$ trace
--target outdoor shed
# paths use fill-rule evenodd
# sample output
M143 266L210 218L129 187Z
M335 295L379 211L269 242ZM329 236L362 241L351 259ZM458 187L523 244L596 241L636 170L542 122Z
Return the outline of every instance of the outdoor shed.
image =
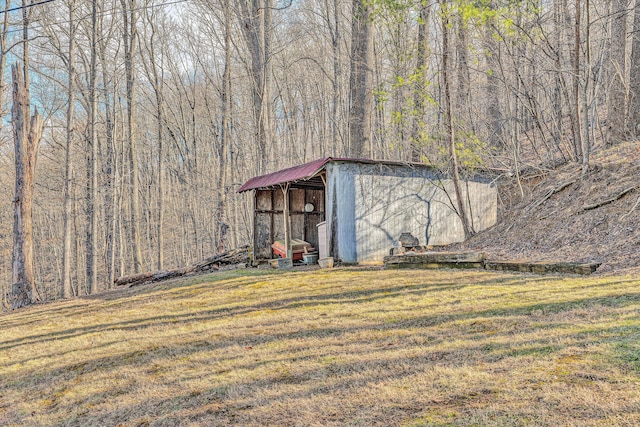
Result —
M238 192L254 190L254 252L257 259L273 259L272 242L285 238L285 227L289 227L289 239L302 239L321 251L320 256L331 256L346 263L380 263L404 232L409 232L419 239L420 245L443 245L465 240L463 227L454 207L456 203L453 181L430 166L417 163L327 157L251 179L239 188ZM475 231L481 231L495 224L497 217L497 194L495 184L487 176L475 175L462 182L464 199Z

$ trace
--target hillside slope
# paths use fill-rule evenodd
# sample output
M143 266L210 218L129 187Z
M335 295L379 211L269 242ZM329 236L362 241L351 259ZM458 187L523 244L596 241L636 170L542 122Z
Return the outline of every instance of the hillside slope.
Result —
M0 316L0 426L225 426L229 425L328 426L359 425L378 426L560 425L605 426L640 425L640 321L640 281L627 277L568 278L497 273L477 270L403 271L350 269L288 272L253 270L218 273L104 293L96 296L35 306Z
M504 183L500 188L501 198L498 224L455 248L481 250L487 252L491 258L507 260L524 259L529 260L597 262L603 263L598 272L613 272L640 265L640 187L640 143L627 143L595 154L589 173L582 177L580 165L568 164L553 171L529 172L521 178L521 188L514 179Z

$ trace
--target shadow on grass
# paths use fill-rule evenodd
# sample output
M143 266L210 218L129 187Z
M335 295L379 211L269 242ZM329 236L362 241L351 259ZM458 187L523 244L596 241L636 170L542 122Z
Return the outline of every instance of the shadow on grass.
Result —
M466 338L473 340L484 336L484 331L468 326L456 324L462 320L478 321L496 319L501 320L503 327L508 326L503 320L536 314L538 322L544 322L544 316L572 310L576 308L588 308L595 305L621 308L630 305L637 305L640 301L640 293L620 295L610 299L600 297L575 300L559 303L534 304L508 309L495 309L457 313L415 316L408 319L354 327L335 326L310 329L302 325L300 330L294 332L250 334L237 333L232 340L214 342L207 340L197 343L190 342L183 346L163 346L160 342L156 347L138 350L118 357L119 361L113 362L125 364L134 357L142 357L147 362L156 357L162 358L168 354L179 355L194 353L193 347L201 347L207 351L218 350L235 345L248 347L252 346L267 345L278 342L301 340L308 338L323 339L334 337L340 339L350 335L368 331L402 331L419 328L425 329L450 324L452 328L468 328L465 332ZM0 348L6 350L16 346L62 339L108 330L134 330L161 325L209 320L215 317L240 315L267 307L273 310L291 309L307 306L317 306L323 304L333 304L341 299L352 301L354 293L339 293L325 296L326 298L303 302L292 299L281 301L282 305L274 306L272 302L263 306L253 306L238 310L212 310L186 316L162 316L96 326L71 329L57 334L45 334L26 340L17 340L13 343ZM575 341L588 341L603 334L613 336L614 340L631 332L638 333L640 327L634 328L624 326L616 329L591 331L575 334ZM519 328L518 333L526 333L533 329L563 327L569 325L562 323L547 323L546 326L532 325L528 328ZM371 296L371 291L362 291L368 297L354 302L370 301L374 298L390 298L388 293L382 296ZM110 356L91 363L95 366L109 365ZM16 362L9 365L50 357L48 354ZM406 292L407 285L397 288ZM448 287L435 287L438 292ZM542 348L548 348L547 344L541 341ZM423 284L422 288L434 288ZM637 349L628 345L624 348ZM72 366L71 371L78 370Z
M187 416L200 421L213 417L221 423L255 423L259 395L270 394L269 404L285 405L298 398L322 400L322 396L343 395L346 401L353 390L374 389L378 382L402 380L438 366L455 367L464 364L492 363L509 358L521 359L553 357L568 346L585 348L596 342L605 342L614 346L622 362L638 369L637 342L640 327L597 327L583 332L563 331L567 324L550 322L547 317L559 313L602 306L616 309L639 305L640 293L626 292L611 296L575 298L559 302L535 302L534 295L542 290L516 291L530 294L527 301L513 307L499 307L433 314L423 313L429 307L414 308L412 317L395 321L367 323L359 326L334 326L311 329L303 325L296 331L255 333L244 327L227 339L195 339L179 345L162 343L117 355L100 357L49 370L46 374L56 378L52 383L96 371L117 372L131 366L151 369L154 361L173 360L202 353L221 353L230 347L269 346L280 342L284 348L261 360L246 360L245 355L223 356L227 362L235 357L240 365L233 369L252 371L264 365L286 364L291 365L304 360L311 361L335 355L335 338L351 348L348 354L353 360L338 360L290 372L273 370L267 378L244 377L202 392L190 392L165 400L151 398L143 404L153 410L150 416L138 404L118 408L117 413L94 414L99 425L131 421L147 416L161 424L181 424ZM494 280L463 280L462 284L447 280L411 285L395 285L366 289L289 297L283 294L264 302L237 301L234 306L186 313L161 315L63 330L52 334L41 334L0 342L0 350L5 351L20 345L33 344L111 330L129 331L158 326L197 322L242 315L266 309L276 311L339 305L381 302L390 298L440 293L448 296L469 286L500 286L523 285L522 277L507 276ZM451 337L442 335L425 343L399 342L406 349L404 355L389 355L395 341L403 339L398 332L419 329L415 334L428 334L431 327L450 327L451 335L469 344L450 350L435 349ZM447 405L460 405L490 397L494 391L470 387L466 394L445 396ZM420 413L422 406L395 406L383 401L379 408L372 408L364 421L373 421L384 412L395 411L408 415ZM17 388L38 386L45 374L39 373L34 378L18 379L0 373L0 384ZM290 348L291 344L309 338L320 341L315 355L305 356ZM489 320L496 324L496 343L483 331L459 322ZM351 340L355 336L368 336L362 332L374 330L393 332L379 342L379 349L375 340ZM561 330L546 337L525 341L527 332L543 328ZM336 419L326 418L326 422L339 422L354 416L354 409L345 404L340 409ZM277 424L295 419L296 413L287 406L289 412L278 414L272 421L262 418L262 422ZM108 400L112 396L108 393L82 397L84 403ZM219 382L216 372L202 372L198 377L211 377L213 383ZM167 381L179 387L180 382L197 379L182 377ZM203 278L192 285L210 287L211 280ZM516 327L516 336L510 319L525 321ZM602 417L602 413L585 413L579 416ZM490 298L499 298L507 292L499 291ZM263 281L264 277L258 277L247 285ZM235 389L235 397L229 396L228 389ZM212 356L211 365L222 356ZM241 286L231 283L222 286ZM65 410L61 403L57 410ZM48 357L43 355L28 360Z
M86 334L113 330L120 331L131 331L163 325L206 321L232 316L240 316L253 312L264 310L286 310L347 303L356 304L377 301L402 296L441 292L455 292L470 286L480 286L495 285L499 287L523 284L523 277L511 275L495 279L475 280L475 276L465 278L463 284L438 280L433 283L379 287L359 290L292 297L279 297L255 304L237 300L233 306L178 314L168 314L116 322L103 323L95 325L72 328L52 333L30 335L10 340L0 341L0 351L5 351L18 346L76 337ZM631 293L612 297L597 297L554 303L527 304L512 308L496 308L483 311L416 317L406 322L393 323L400 330L408 325L431 326L456 320L478 317L528 315L534 312L548 314L596 304L618 306L624 303L631 304L640 300L640 293ZM211 286L225 280L232 280L221 284L225 289L250 286L263 281L266 276L273 275L270 271L264 274L260 270L258 275L248 275L255 279L247 282L245 275L229 271L219 276L215 274L195 277L187 284L171 285L170 290L189 287L190 293L198 290L192 286L199 285L211 290ZM525 283L548 280L543 277L527 277ZM158 291L158 285L150 288L137 295ZM40 314L53 317L56 313L55 309ZM500 298L500 294L495 294L487 298ZM487 273L481 272L476 276L481 278ZM236 282L239 277L246 280ZM182 298L193 298L192 294ZM62 306L60 312L67 313ZM527 289L519 292L528 293Z
M233 306L229 307L178 314L168 314L116 322L101 323L96 325L77 327L50 333L37 334L14 339L0 341L0 351L8 350L17 346L40 343L76 337L86 334L108 331L131 331L163 325L171 325L212 320L232 316L239 316L262 310L284 310L325 305L333 305L347 301L354 304L389 298L395 296L401 295L452 290L464 287L452 284L439 285L424 284L420 285L410 285L326 294L276 299L256 304L245 304L241 300ZM242 282L248 286L253 282Z
M96 420L105 423L135 421L145 415L161 425L182 424L187 416L194 421L214 419L222 423L254 423L259 419L261 423L276 424L294 421L298 415L295 403L297 399L307 401L314 398L318 407L305 407L304 410L320 410L323 400L342 396L344 403L334 423L360 416L371 422L389 415L390 411L397 411L405 416L419 414L427 405L451 407L458 405L489 403L495 393L500 392L493 385L471 384L462 392L442 391L443 396L428 396L418 403L406 402L402 405L393 402L381 401L378 406L370 408L366 414L356 414L359 405L348 404L355 393L369 390L374 393L378 384L411 378L435 367L454 367L462 364L484 366L506 358L522 359L552 357L567 347L554 342L558 340L557 336L539 339L526 344L509 342L492 345L482 344L452 351L425 351L424 346L412 346L422 351L413 357L389 355L387 346L376 350L367 349L348 353L357 360L366 355L365 361L344 361L336 360L319 367L315 365L291 371L273 369L267 377L257 379L251 375L205 390L188 392L166 400L153 398L144 402L145 406L154 408L155 413L141 412L139 404L119 408L117 414L108 413ZM333 354L331 348L310 356L268 359L244 364L239 369L250 371L262 365L291 366L298 362L319 359ZM152 352L148 354L133 352L122 357L126 363L148 364L160 353ZM591 411L576 413L576 420L604 419L607 415L595 407ZM281 409L280 413L268 412L276 418L270 420L252 412L260 409L260 404L267 404ZM176 379L169 382L177 386L183 381L212 377L211 383L215 383L216 374L207 372L197 377ZM581 342L571 342L571 346L588 347L591 343L588 336L583 336ZM329 414L324 414L315 419L319 423L332 421ZM92 368L84 363L71 367L82 372ZM110 361L98 361L96 365L102 367ZM119 419L118 414L131 414L127 418ZM613 331L602 329L599 334L607 334ZM263 401L265 393L269 395L268 402ZM110 396L97 396L106 400ZM232 397L228 390L235 390ZM114 369L120 366L108 366Z

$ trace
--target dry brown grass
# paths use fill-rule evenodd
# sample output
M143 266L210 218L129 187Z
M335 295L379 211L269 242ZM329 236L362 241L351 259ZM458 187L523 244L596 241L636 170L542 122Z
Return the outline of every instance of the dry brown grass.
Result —
M0 425L172 426L177 425L386 425L428 426L597 425L640 425L640 281L629 277L567 278L513 275L475 271L389 271L340 269L282 273L259 271L229 272L40 306L0 316Z

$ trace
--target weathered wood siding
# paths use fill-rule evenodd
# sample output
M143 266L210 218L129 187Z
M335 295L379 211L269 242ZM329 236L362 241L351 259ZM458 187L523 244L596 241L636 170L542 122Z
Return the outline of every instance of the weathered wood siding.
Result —
M333 162L327 165L327 189L328 193L327 222L331 254L347 263L382 261L402 233L409 232L419 239L421 245L442 245L465 240L461 222L452 206L456 203L452 182L448 180L440 181L432 169L409 166ZM476 232L495 225L497 212L496 187L487 182L465 182L464 196L470 209L472 221Z
M254 228L254 252L257 259L272 259L273 255L271 246L274 241L284 239L284 220L283 216L284 204L284 194L281 189L275 190L256 190L255 195ZM316 248L318 247L318 239L317 224L325 219L325 194L323 190L307 189L294 189L289 190L289 196L292 239L300 239L309 242ZM304 212L304 205L311 202L315 209L311 212Z

